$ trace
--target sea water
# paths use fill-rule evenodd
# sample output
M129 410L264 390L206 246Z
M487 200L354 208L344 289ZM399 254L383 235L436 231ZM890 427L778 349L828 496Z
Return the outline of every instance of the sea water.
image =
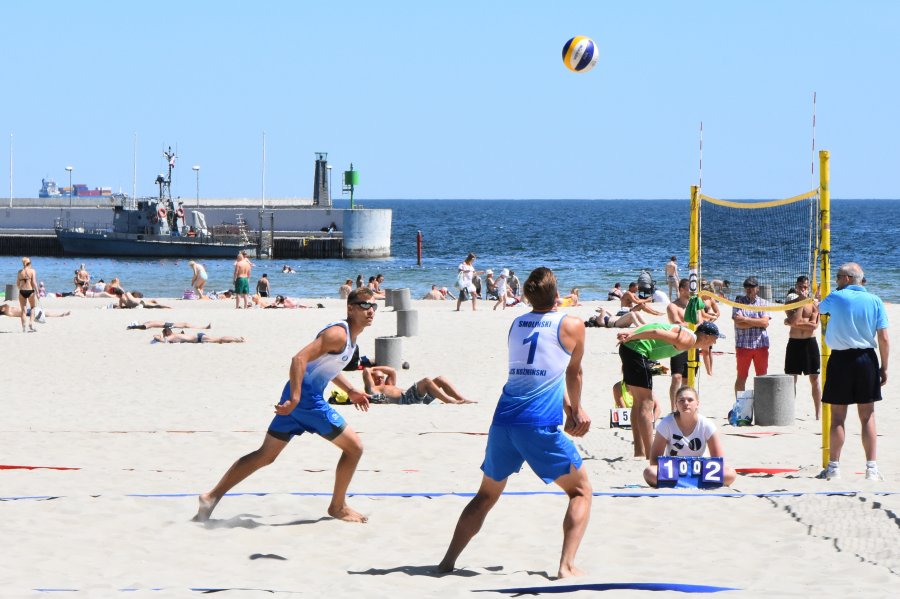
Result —
M410 287L413 298L422 297L434 284L452 289L458 265L470 251L477 254L476 269L512 269L523 283L531 269L545 265L557 272L561 293L578 286L582 299L605 299L612 284L633 282L641 269L649 269L659 284L664 284L663 267L671 255L677 256L681 275L686 275L688 255L689 200L547 200L364 200L367 208L390 208L393 212L391 257L379 259L254 260L251 288L261 274L267 273L273 293L306 298L338 297L338 288L345 280L384 274L386 288ZM832 273L845 261L860 262L866 273L869 289L887 301L900 301L900 245L896 239L900 226L900 200L832 200ZM49 292L72 291L74 271L83 262L94 280L119 277L127 290L139 290L149 297L180 297L190 286L192 271L185 259L120 259L68 256L63 258L35 257L32 264ZM209 275L206 291L232 288L233 260L201 260ZM0 285L13 282L21 263L19 257L5 256L0 257ZM753 237L727 232L736 252L754 242ZM417 266L416 237L419 230L424 236L422 266ZM297 274L282 274L284 264L290 265ZM336 202L336 207L346 207L346 202Z

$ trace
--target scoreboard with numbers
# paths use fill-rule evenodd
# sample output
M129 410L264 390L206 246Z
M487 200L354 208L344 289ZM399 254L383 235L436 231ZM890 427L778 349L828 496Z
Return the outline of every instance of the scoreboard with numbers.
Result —
M709 489L722 487L724 483L724 459L720 457L700 457L660 456L658 460L657 487L682 488L692 488Z
M612 408L610 411L610 428L631 428L631 419L630 421L631 408Z

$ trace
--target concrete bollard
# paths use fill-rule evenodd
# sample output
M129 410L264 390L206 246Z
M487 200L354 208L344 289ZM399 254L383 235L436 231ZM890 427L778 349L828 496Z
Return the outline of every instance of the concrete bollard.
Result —
M395 311L406 310L412 309L410 290L409 288L392 289L393 298L392 296L392 306Z
M795 414L795 398L793 376L781 374L758 376L754 377L754 416L755 424L761 426L788 426L794 424Z
M14 284L5 284L5 299L8 301L12 301L17 300L16 287Z
M410 337L418 335L418 310L397 310L397 337Z
M388 366L399 369L402 363L402 337L377 337L375 340L375 361L377 365Z
M389 288L384 288L383 290L384 292L385 308L392 307L392 295L393 289Z

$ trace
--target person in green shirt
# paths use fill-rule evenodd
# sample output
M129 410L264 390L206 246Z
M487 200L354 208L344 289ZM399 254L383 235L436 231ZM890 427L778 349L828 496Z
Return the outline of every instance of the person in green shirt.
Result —
M635 436L635 457L649 457L653 427L655 401L652 392L652 362L672 357L690 349L710 349L718 339L724 337L714 323L704 321L693 332L685 326L677 324L655 323L642 326L629 333L624 332L617 335L624 381L633 398L631 414L632 425Z

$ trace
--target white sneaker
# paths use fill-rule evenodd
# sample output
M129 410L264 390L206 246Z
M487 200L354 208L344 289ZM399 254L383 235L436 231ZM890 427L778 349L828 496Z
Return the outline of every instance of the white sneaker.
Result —
M830 465L823 470L817 478L828 480L836 480L841 478L840 473L840 468L836 467Z
M883 475L879 471L876 466L875 468L867 468L865 476L866 480L875 481L883 481L884 479Z

